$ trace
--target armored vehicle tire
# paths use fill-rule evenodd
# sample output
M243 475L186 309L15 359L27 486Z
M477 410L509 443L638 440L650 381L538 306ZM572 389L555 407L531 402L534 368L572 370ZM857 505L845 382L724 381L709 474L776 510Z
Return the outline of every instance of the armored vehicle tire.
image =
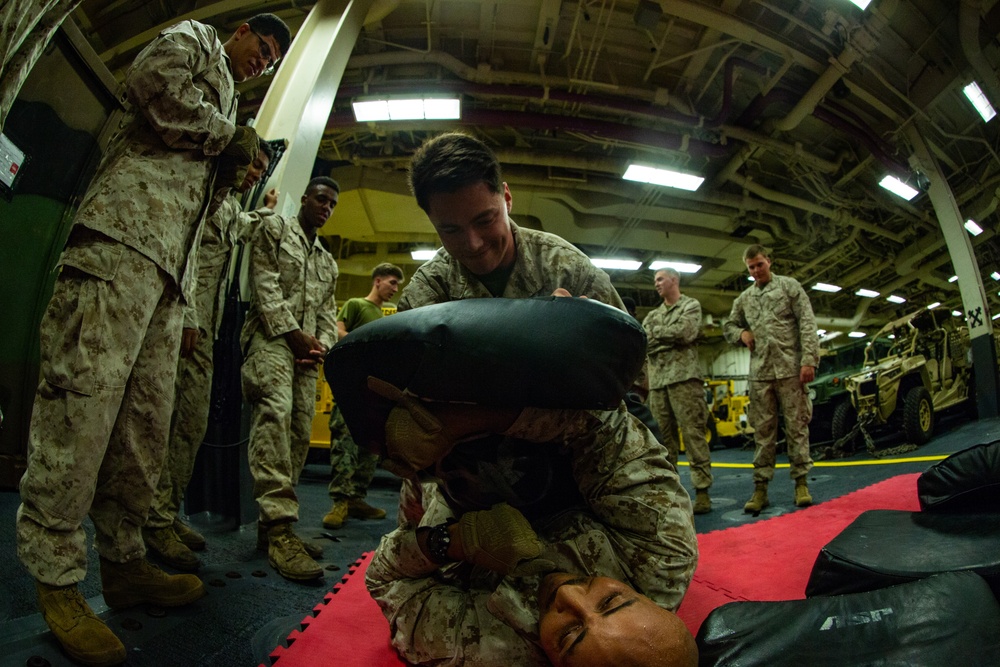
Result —
M903 427L909 441L917 445L921 445L927 442L933 433L934 417L932 398L929 392L921 385L908 390L904 399L903 414Z
M853 406L849 400L844 400L837 404L834 410L831 422L831 434L834 441L838 440L852 432L857 422L857 414Z
M707 419L706 434L706 438L709 450L721 449L725 446L722 442L717 429L716 421L713 415L710 412Z

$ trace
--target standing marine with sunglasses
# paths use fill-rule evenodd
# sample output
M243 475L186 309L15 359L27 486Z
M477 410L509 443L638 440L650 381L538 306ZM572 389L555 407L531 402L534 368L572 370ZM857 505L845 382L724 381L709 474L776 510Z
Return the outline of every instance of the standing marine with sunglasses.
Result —
M125 661L127 651L117 636L92 611L77 586L87 574L87 537L81 522L89 515L94 523L104 600L113 609L147 603L159 606L181 606L204 596L203 584L194 574L170 575L147 563L141 532L166 453L185 303L192 303L202 225L218 192L239 185L258 151L259 140L252 128L235 125L237 102L235 84L263 74L285 54L291 38L287 26L276 16L265 14L252 17L223 44L213 27L187 20L165 30L139 54L126 75L122 98L126 111L78 211L65 249L58 263L59 275L40 327L41 375L30 426L27 468L19 486L22 502L16 518L18 557L35 580L42 615L67 654L82 665L113 665Z

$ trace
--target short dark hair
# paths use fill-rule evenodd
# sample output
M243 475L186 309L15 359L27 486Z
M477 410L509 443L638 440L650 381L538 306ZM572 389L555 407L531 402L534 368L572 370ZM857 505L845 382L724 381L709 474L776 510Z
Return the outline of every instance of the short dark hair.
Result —
M275 39L281 52L282 59L287 53L291 38L289 29L285 22L276 15L269 13L261 13L250 18L246 22L255 33L262 35L270 35Z
M430 195L440 193L451 193L469 185L484 182L493 193L500 193L502 184L500 163L495 154L485 143L471 136L456 132L450 132L429 139L416 151L411 160L409 171L409 184L420 208L428 213Z
M743 256L744 262L757 256L761 255L770 260L771 259L770 252L766 247L760 244L752 244L745 249Z
M260 151L264 153L267 157L269 161L273 160L274 156L274 150L270 143L264 139L259 142L259 147Z
M339 194L340 190L339 184L333 179L327 176L318 176L311 179L308 184L305 192L308 193L315 188L321 185L330 187Z
M376 265L371 274L372 280L380 277L393 276L397 277L400 281L404 279L404 275L401 268L391 263L386 262Z

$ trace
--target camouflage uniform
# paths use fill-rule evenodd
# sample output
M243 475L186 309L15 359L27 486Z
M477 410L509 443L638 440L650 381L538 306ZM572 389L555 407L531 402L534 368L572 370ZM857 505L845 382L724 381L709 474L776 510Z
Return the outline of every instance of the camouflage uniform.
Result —
M676 465L679 453L678 426L682 435L690 463L692 482L696 489L707 489L712 485L711 459L706 437L708 414L704 393L702 374L698 359L696 342L700 335L702 310L699 301L682 294L674 305L661 304L644 318L643 324L648 340L649 394L648 403L660 426L669 454L669 460Z
M622 406L614 412L526 409L505 435L569 449L572 471L585 505L533 521L533 525L560 571L613 577L625 581L666 609L678 608L697 564L697 545L690 502L662 446ZM417 664L534 665L550 665L538 644L538 576L520 578L506 577L463 563L440 567L425 558L417 545L415 531L419 526L433 526L456 514L435 485L406 482L401 495L398 529L383 538L367 571L367 585L389 621L392 645L409 661Z
M317 238L310 243L297 219L274 215L263 221L253 239L250 266L253 294L249 312L241 336L241 343L246 355L242 368L243 395L251 405L249 460L261 522L267 524L296 521L298 517L298 502L294 489L307 457L315 408L315 395L318 370L295 365L293 354L283 335L297 329L314 336L328 349L337 341L335 289L339 267Z
M502 295L506 298L523 298L551 295L556 288L564 288L574 296L587 296L625 311L624 303L612 285L606 272L593 266L588 257L572 245L555 235L539 231L520 228L511 223L517 254L514 270ZM403 291L397 308L400 312L420 306L470 298L489 298L493 296L478 278L442 249L430 260L420 266Z
M812 414L812 406L806 388L799 380L801 366L818 366L818 340L814 315L807 295L799 283L791 278L772 274L771 280L764 286L753 285L737 297L724 327L724 334L729 343L742 345L740 337L743 330L752 331L756 347L750 357L749 381L750 389L749 418L755 431L754 482L769 482L774 474L778 411L779 407L785 416L785 432L792 480L806 476L813 464L809 449L809 424Z
M336 499L365 499L379 461L378 455L358 446L351 437L339 408L334 404L330 419L331 443L330 450L331 480L328 487L330 497ZM380 319L383 315L382 308L364 298L351 298L343 304L338 315L338 321L343 321L348 334L366 323Z
M141 557L145 551L141 533L165 456L182 323L182 301L193 298L193 256L197 249L217 157L235 133L236 94L226 55L213 28L187 20L166 30L139 54L125 78L127 110L76 215L74 228L59 263L61 271L40 329L42 379L36 397L29 436L27 468L20 485L22 502L17 517L18 555L32 576L43 583L60 586L82 581L87 561L83 519L89 514L95 526L97 551L110 561L123 562Z
M197 452L207 430L211 397L214 342L218 335L226 289L225 272L228 268L233 249L239 241L250 235L263 218L273 214L270 208L262 208L252 212L244 212L237 199L229 195L205 224L198 256L198 274L195 301L185 309L184 328L198 330L198 339L190 357L179 357L167 462L162 472L147 522L147 527L160 528L171 525L176 517L185 491L192 476Z

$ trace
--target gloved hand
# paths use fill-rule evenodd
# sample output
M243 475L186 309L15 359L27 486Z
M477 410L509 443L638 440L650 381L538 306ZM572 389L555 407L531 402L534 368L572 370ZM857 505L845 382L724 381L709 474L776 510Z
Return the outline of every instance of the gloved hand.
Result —
M545 566L537 560L542 550L542 545L535 532L522 514L516 509L505 503L500 503L487 510L464 513L459 522L459 528L466 561L505 575L512 574L523 576L547 570ZM541 567L537 572L528 566L533 563Z
M236 158L224 154L219 157L219 163L214 186L215 189L226 188L237 192L242 185L247 175L251 162L246 163L242 163Z
M428 467L445 456L455 446L456 441L445 433L442 423L413 395L405 392L383 380L369 376L368 387L377 394L398 404L390 413L385 426L386 440L386 455L382 465L386 469L402 477L411 477L418 471Z
M242 165L249 165L257 156L260 149L259 144L260 140L258 135L254 129L248 126L236 126L236 130L228 145L222 150L222 155L232 158L238 163Z

